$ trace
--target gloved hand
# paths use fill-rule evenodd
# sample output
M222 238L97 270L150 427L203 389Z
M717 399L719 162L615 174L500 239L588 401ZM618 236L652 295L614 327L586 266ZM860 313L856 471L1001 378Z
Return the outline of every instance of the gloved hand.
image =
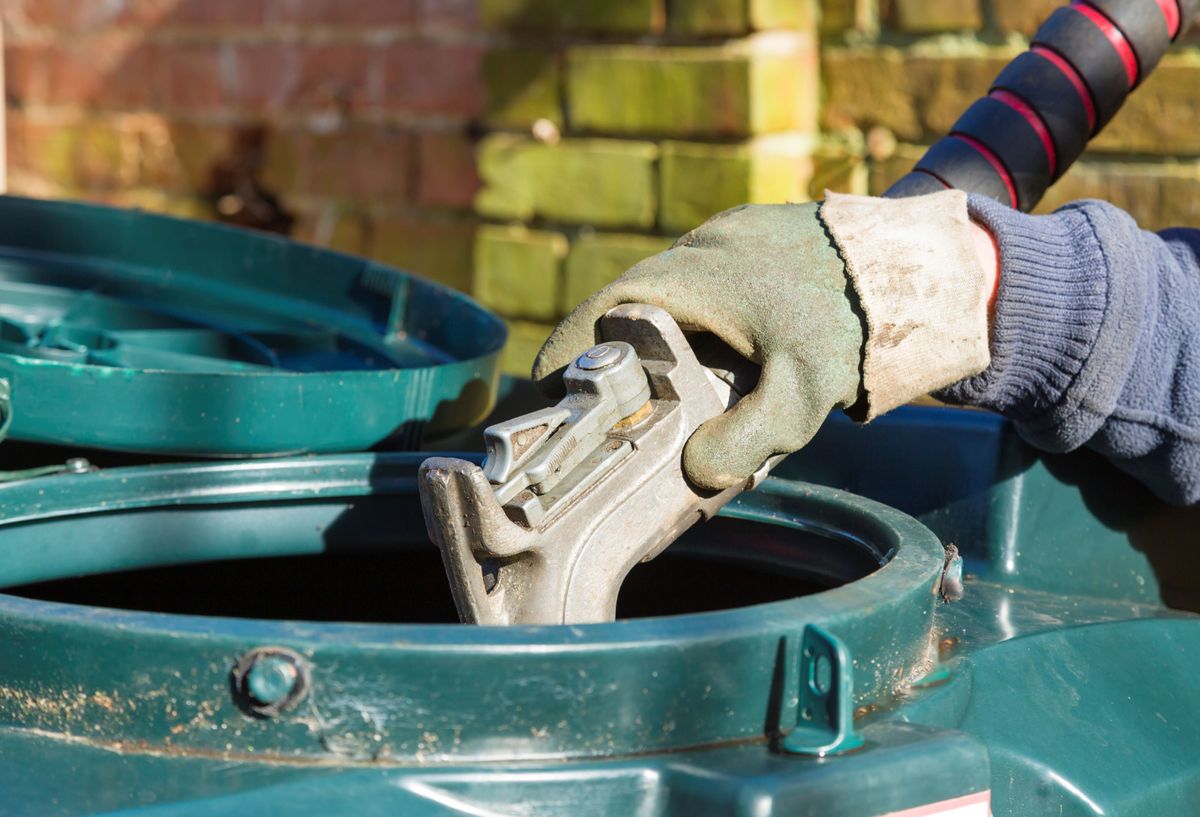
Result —
M716 490L742 483L772 455L796 451L808 442L834 406L849 410L866 420L908 400L983 370L988 364L986 281L974 249L964 193L950 191L898 201L829 194L825 204L745 205L718 214L664 252L642 262L577 307L550 336L535 362L533 376L548 394L562 393L561 372L579 353L598 342L598 319L621 303L646 303L666 309L684 328L712 332L739 353L763 367L758 386L729 411L704 423L687 443L683 457L685 473L698 486Z
M858 400L864 322L841 259L817 215L817 204L742 206L723 212L679 240L674 247L633 267L623 277L582 303L552 334L535 362L534 376L547 390L561 389L561 371L583 350L597 342L597 320L611 308L622 303L645 303L665 308L684 328L710 331L742 355L763 366L758 387L727 412L705 423L690 439L683 454L687 476L702 488L723 489L746 479L771 455L797 450L807 443L834 406L848 407Z

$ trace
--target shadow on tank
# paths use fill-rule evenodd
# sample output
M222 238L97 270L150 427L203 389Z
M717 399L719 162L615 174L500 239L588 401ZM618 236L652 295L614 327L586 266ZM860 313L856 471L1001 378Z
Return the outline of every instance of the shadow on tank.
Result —
M331 549L323 554L244 559L145 568L36 583L6 589L9 594L41 600L100 607L189 615L317 621L427 623L458 622L439 554L431 544L421 548L416 542L398 549L372 533L390 513L382 503L360 502L344 513L326 541ZM815 593L867 575L879 565L871 555L855 549L834 548L830 557L829 539L818 535L740 520L722 518L691 530L665 555L635 568L623 587L618 606L618 618L636 618L712 611L782 600ZM788 552L792 569L783 569L755 555Z
M835 413L808 447L775 469L774 475L830 485L884 502L920 519L946 543L955 543L965 557L967 572L1007 584L1052 592L1161 604L1200 613L1200 509L1169 506L1095 452L1083 450L1061 455L1041 452L1022 441L1005 420L986 412L942 407L905 407L862 427Z

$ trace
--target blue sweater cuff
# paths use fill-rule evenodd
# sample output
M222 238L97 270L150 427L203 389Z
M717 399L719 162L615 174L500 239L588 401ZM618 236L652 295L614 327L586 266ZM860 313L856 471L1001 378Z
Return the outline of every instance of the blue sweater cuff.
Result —
M1000 248L1001 272L991 339L991 363L985 371L948 387L938 396L947 401L993 409L1016 421L1021 434L1038 446L1052 450L1069 450L1086 442L1104 420L1091 411L1080 412L1078 403L1089 389L1077 388L1099 341L1110 296L1106 259L1085 206L1070 206L1048 216L1028 216L979 195L971 195L968 206L971 217L993 232Z

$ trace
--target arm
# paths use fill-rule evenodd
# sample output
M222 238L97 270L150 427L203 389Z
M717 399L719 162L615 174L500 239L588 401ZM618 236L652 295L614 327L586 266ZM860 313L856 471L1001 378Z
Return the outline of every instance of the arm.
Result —
M1071 204L1048 216L1027 216L974 195L969 201L970 215L993 233L1000 249L1001 273L992 329L990 366L950 387L940 395L951 401L990 408L1011 417L1023 438L1049 451L1068 451L1085 445L1100 452L1169 501L1190 504L1200 502L1200 230L1171 230L1158 235L1140 230L1128 215L1109 204L1089 200Z

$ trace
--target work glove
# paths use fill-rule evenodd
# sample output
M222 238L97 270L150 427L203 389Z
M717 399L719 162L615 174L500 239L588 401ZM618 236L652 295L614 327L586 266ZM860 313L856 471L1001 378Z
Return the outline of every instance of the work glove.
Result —
M563 369L583 351L599 342L598 321L609 309L623 303L645 303L663 308L686 330L708 331L763 369L757 387L731 409L701 425L683 451L684 472L698 487L719 490L745 482L770 456L797 451L810 440L831 410L838 406L865 420L919 395L985 369L987 362L987 319L982 274L970 243L965 194L952 191L901 201L829 194L824 204L745 205L723 212L681 238L672 248L642 262L578 306L553 332L535 361L533 376L549 395L561 394Z
M640 263L615 282L581 304L552 334L536 360L533 377L551 389L561 383L561 370L581 352L597 342L597 320L611 308L622 303L645 303L664 308L685 329L711 332L743 356L763 366L758 386L729 411L710 420L694 433L684 451L684 469L690 479L702 488L721 489L744 480L774 454L797 450L810 439L833 406L851 407L859 399L861 350L864 342L864 322L837 250L820 220L816 203L733 207L681 238L672 248Z

